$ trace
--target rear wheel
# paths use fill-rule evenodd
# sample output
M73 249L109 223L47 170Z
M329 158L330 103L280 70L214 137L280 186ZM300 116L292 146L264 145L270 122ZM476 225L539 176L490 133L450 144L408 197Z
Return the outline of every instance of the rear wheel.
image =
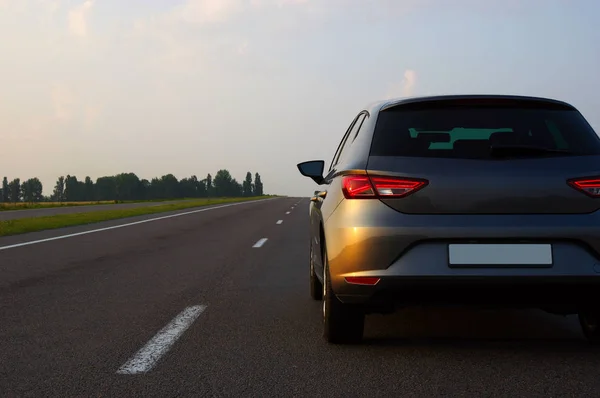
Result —
M600 343L600 311L583 311L578 314L580 324L584 335L587 340L591 343L596 344Z
M313 244L311 241L310 248L310 295L312 299L317 301L322 300L323 288L322 284L318 278L315 272L314 266L314 262L313 258L314 258Z
M341 302L334 294L331 286L327 256L324 255L323 305L324 329L324 337L329 343L338 344L353 344L360 343L363 337L365 314L361 309Z

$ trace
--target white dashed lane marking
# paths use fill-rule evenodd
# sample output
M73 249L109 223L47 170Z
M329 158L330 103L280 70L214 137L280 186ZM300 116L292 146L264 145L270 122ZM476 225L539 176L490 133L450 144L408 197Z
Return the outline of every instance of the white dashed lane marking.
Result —
M275 223L277 224L278 224L278 225L283 223L283 220L279 220Z
M122 366L117 371L118 374L137 374L147 372L153 368L156 364L169 350L172 346L200 315L207 308L203 304L186 308L167 325L156 334L153 338Z
M268 239L267 238L263 238L259 240L253 245L253 248L258 248L262 247L265 244Z

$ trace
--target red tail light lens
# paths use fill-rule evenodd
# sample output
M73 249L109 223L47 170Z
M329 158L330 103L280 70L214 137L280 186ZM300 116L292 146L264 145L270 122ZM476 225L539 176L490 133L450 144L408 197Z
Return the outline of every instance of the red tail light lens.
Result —
M343 187L342 187L345 197L349 199L352 198L375 197L374 189L368 177L366 176L345 176L342 181Z
M595 197L600 197L600 178L583 178L581 179L573 179L568 181L568 184L574 188L590 196Z
M346 282L350 284L361 285L375 286L380 280L380 278L376 277L345 277Z
M367 176L361 175L350 175L343 177L342 184L343 193L347 199L370 198L395 198L404 197L426 186L428 182L425 180L404 178Z

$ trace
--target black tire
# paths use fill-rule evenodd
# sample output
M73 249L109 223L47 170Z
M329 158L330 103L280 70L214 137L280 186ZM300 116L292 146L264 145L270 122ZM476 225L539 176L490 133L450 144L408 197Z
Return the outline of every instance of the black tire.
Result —
M337 344L359 344L363 339L365 314L361 309L354 306L342 303L334 294L330 282L327 257L325 254L324 259L324 293L323 306L324 328L324 338L328 343Z
M321 301L323 296L323 285L315 274L313 256L313 245L311 241L310 248L310 260L309 264L310 270L310 295L312 299L317 301Z
M590 343L595 344L600 343L600 311L581 311L578 315L580 325L584 336Z

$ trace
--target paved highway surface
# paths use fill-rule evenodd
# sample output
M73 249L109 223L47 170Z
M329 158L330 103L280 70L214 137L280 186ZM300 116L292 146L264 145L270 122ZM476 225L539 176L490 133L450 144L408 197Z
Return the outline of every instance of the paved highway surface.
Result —
M89 205L57 207L33 209L12 210L0 211L0 221L32 217L50 216L60 214L69 214L110 210L157 206L166 204L186 202L183 200L174 200L176 201L152 202L124 203L118 204Z
M164 397L321 396L325 397L466 395L471 396L597 396L600 385L600 351L584 343L575 319L549 315L536 311L409 310L390 316L368 316L365 343L359 346L331 346L321 339L321 304L308 299L307 198L282 198L236 205L170 213L165 216L183 215L49 241L50 238L96 230L100 225L69 228L0 239L0 396L149 396ZM107 228L158 217L154 215L100 224Z

